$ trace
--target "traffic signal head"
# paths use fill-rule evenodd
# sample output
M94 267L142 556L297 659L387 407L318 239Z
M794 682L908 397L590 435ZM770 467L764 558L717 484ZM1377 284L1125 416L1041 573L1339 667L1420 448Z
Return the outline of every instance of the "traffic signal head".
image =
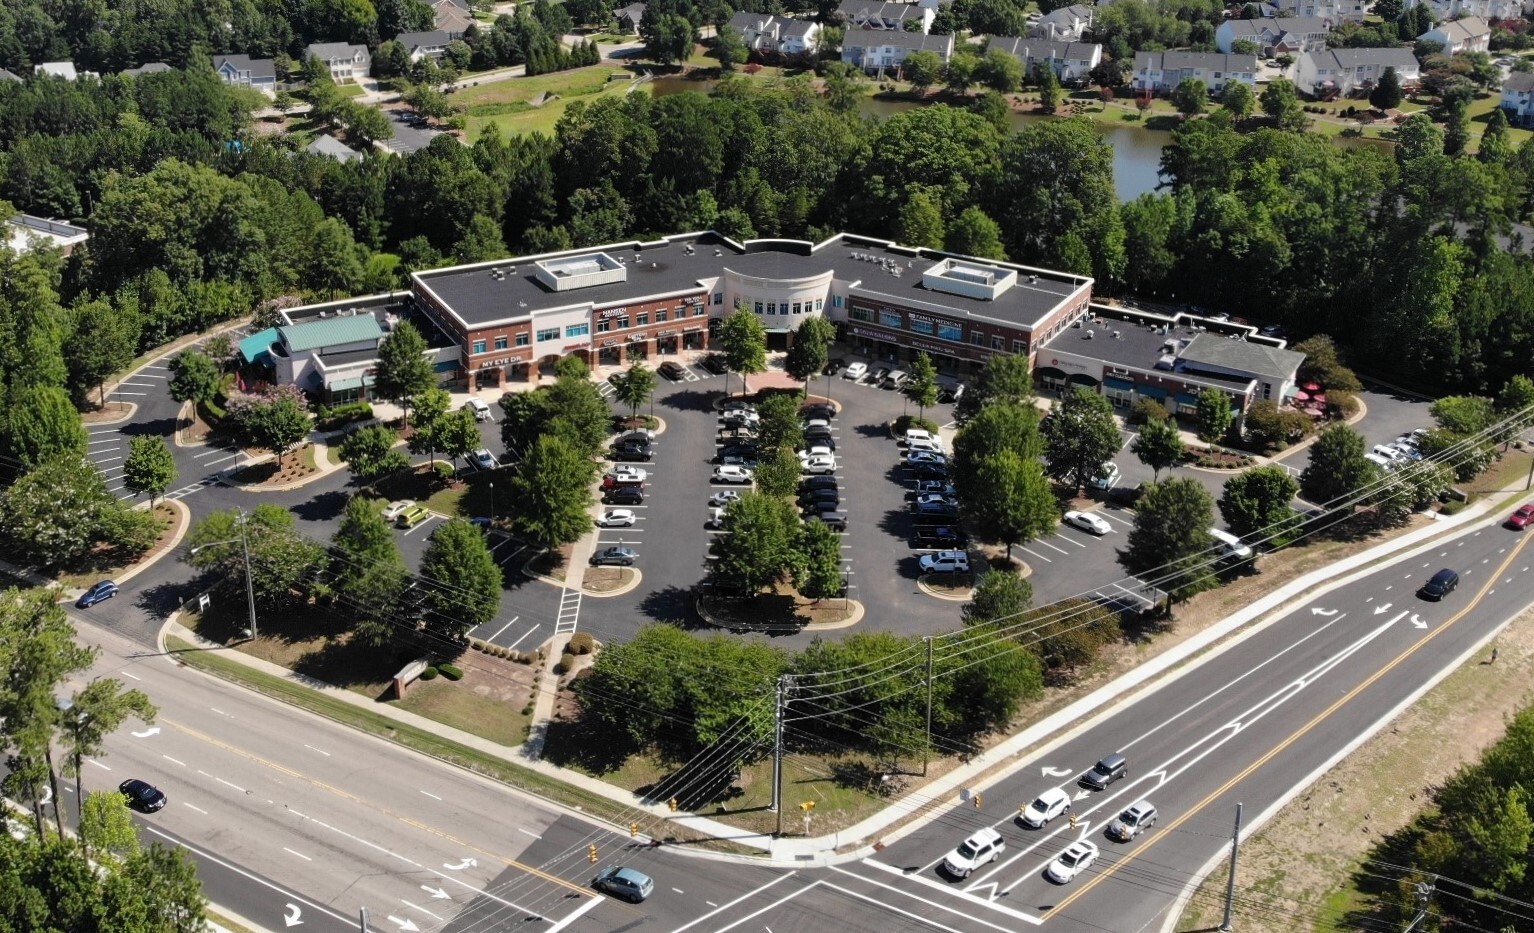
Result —
M629 829L630 835L632 837L637 837L640 825L636 822L631 822Z
M668 802L669 809L673 812L679 810L679 802L676 797L672 797Z
M973 801L975 808L980 809L983 805L983 796L979 793L975 793L973 796Z
M589 846L588 851L588 861L595 864L598 860L598 852L597 848L594 844Z

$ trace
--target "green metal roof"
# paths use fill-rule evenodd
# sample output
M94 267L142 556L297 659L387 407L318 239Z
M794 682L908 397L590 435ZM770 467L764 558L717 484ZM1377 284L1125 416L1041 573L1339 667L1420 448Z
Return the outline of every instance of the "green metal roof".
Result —
M242 339L239 343L239 352L248 363L257 363L262 356L268 354L270 348L279 338L278 328L268 328Z
M372 386L374 383L374 377L370 375L365 375L360 377L352 377L340 379L330 383L327 387L333 391L342 391L359 388L365 386Z
M375 316L370 313L359 313L352 316L319 320L279 328L283 339L291 351L300 352L328 347L379 339L384 335Z

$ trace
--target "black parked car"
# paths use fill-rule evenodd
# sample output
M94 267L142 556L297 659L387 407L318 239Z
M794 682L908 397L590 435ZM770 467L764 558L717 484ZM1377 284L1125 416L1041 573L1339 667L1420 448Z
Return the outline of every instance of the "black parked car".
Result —
M799 488L801 492L806 492L819 489L839 489L839 482L836 476L819 475L806 478L800 481Z
M722 375L727 372L728 367L722 354L715 353L705 356L701 361L701 365L711 373L718 375Z
M604 491L602 502L607 504L620 505L638 505L644 502L645 496L642 486L618 486Z
M887 367L877 367L874 371L869 380L869 384L876 386L882 385L892 370Z
M924 548L951 549L960 549L968 546L968 537L952 525L919 526L915 532L914 539L917 546Z
M651 450L648 446L628 445L621 445L613 448L609 458L615 462L626 462L630 463L647 462L651 460Z
M929 463L909 464L908 469L913 477L918 480L946 480L950 477L946 464Z
M721 448L714 460L717 463L723 462L726 458L754 459L758 457L759 449L755 444L730 444Z

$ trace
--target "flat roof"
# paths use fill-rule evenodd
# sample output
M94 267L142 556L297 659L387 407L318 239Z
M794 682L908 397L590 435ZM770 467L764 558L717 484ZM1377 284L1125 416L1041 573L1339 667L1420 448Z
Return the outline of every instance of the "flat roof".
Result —
M819 244L786 240L759 240L737 245L711 232L679 235L655 242L632 241L552 254L563 258L604 252L624 263L625 280L556 292L538 280L534 263L553 256L536 256L414 273L415 285L437 299L471 329L555 309L613 305L663 295L705 292L702 281L717 279L728 270L744 276L781 280L799 279L832 271L837 279L852 284L851 294L907 307L920 306L955 317L988 320L1021 327L1032 326L1090 280L1086 277L981 260L967 260L968 264L1018 270L1017 284L992 301L924 287L922 273L948 254L898 245L845 233Z
M1151 314L1119 316L1093 304L1091 314L1081 319L1080 325L1064 329L1040 347L1038 367L1049 366L1048 351L1053 350L1085 356L1110 364L1146 371L1154 371L1168 341L1179 341L1175 356L1196 338L1211 332L1180 314L1171 319ZM1221 385L1244 390L1252 379L1199 372L1182 372L1164 369L1160 371L1214 385Z

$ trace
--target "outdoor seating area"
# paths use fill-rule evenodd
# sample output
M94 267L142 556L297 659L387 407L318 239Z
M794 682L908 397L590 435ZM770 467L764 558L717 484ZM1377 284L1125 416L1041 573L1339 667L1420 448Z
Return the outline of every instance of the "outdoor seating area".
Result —
M1288 390L1284 401L1286 405L1305 414L1317 422L1327 419L1327 397L1322 386L1314 381L1310 381Z

